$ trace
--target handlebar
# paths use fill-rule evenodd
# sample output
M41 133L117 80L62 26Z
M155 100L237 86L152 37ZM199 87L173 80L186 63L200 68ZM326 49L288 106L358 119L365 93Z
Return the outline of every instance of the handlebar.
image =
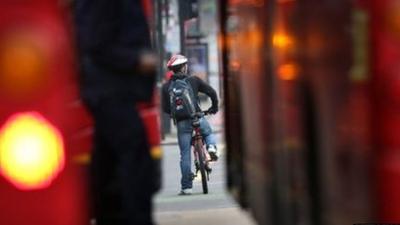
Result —
M206 115L210 115L211 114L207 111L203 111L201 112L197 112L192 115L192 126L197 127L201 126L200 125L200 123L199 119Z
M197 112L192 115L192 117L193 119L200 118L207 115L209 115L211 114L207 111L203 111L201 112Z

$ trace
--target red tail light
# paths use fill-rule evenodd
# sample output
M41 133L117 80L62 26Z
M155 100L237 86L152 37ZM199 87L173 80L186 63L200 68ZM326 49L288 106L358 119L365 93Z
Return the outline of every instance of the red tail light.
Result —
M50 184L64 167L64 147L62 137L57 129L38 113L34 112L17 113L9 118L0 131L0 173L18 188L23 190L38 189L49 186Z

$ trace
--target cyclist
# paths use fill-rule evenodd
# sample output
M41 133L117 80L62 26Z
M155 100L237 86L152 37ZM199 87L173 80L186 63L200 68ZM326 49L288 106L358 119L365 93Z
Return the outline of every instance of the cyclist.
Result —
M173 72L171 79L162 86L162 105L163 111L171 115L177 128L178 138L178 142L180 150L180 155L181 183L181 190L180 195L190 195L192 192L192 178L193 174L191 170L191 141L193 129L192 126L192 120L190 117L180 118L174 118L173 114L171 111L171 99L171 85L172 85L179 80L189 84L194 98L194 108L196 112L201 112L201 109L198 103L199 102L198 93L200 92L205 94L211 98L212 106L206 111L211 114L218 113L218 98L215 90L209 85L199 78L188 74L188 66L187 64L188 60L185 56L177 54L171 57L167 64L168 69ZM217 161L218 159L215 136L212 134L212 130L207 120L203 116L200 120L200 129L206 143L207 150L209 153L212 161Z

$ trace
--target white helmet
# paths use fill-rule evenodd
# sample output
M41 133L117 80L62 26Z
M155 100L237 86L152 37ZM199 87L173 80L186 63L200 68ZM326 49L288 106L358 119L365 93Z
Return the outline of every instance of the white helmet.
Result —
M178 54L174 55L173 55L167 63L167 67L170 69L174 68L173 67L185 64L189 61L188 60L185 56Z

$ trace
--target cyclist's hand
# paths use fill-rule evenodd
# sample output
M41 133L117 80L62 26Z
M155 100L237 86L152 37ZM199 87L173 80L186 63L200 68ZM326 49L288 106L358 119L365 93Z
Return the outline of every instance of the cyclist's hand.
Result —
M207 111L208 114L216 114L218 111L218 107L210 107Z
M158 59L156 54L152 52L148 51L144 51L140 53L139 58L139 68L138 68L142 75L149 76L149 75L154 76L152 75L156 74L158 63Z

